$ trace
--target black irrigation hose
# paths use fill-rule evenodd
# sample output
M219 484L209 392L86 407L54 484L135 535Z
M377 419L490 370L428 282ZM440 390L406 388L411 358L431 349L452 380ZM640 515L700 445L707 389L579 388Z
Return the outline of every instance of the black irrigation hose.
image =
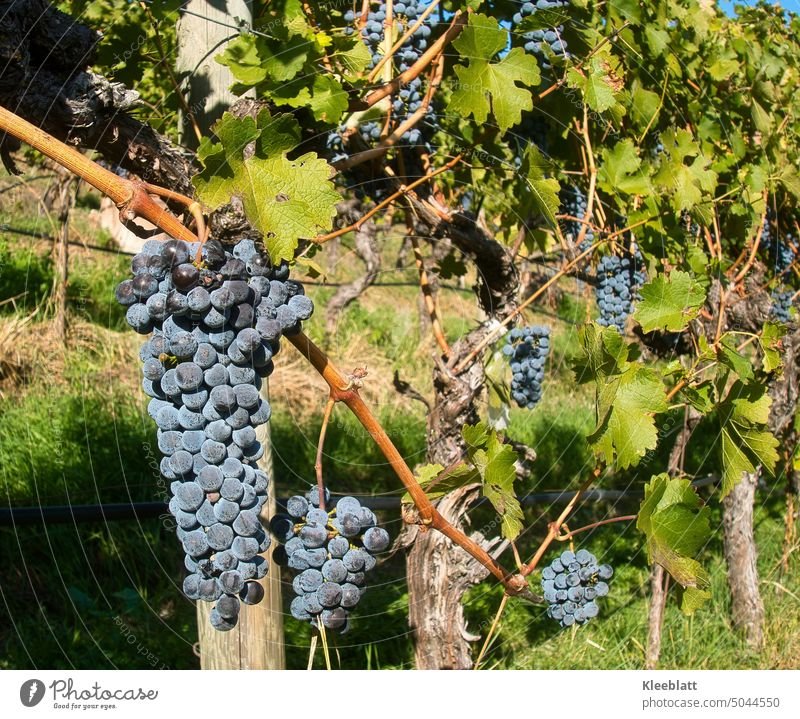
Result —
M16 507L0 509L0 526L25 526L41 524L62 524L106 521L145 520L167 515L168 511L166 502L152 501L146 502L86 505L58 505L34 507ZM567 490L529 494L520 499L522 506L565 504L571 500L576 492ZM583 499L590 502L609 501L631 498L642 498L644 490L613 490L595 489L585 492ZM400 497L377 497L355 495L361 504L375 510L399 510L401 503ZM708 486L718 481L717 477L707 477L691 483L696 487ZM287 497L278 498L278 506L285 507ZM488 500L481 499L475 505L485 504Z

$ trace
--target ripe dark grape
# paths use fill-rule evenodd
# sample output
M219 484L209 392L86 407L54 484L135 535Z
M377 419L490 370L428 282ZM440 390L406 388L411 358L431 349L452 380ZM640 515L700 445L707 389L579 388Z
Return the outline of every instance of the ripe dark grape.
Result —
M561 205L560 213L583 219L587 209L587 200L586 196L581 188L576 186L562 188L559 194ZM577 240L583 227L583 223L572 220L565 220L563 223L563 229L566 239L573 243ZM584 242L592 243L594 239L594 234L591 227L587 227L587 231L584 237Z
M567 44L562 37L564 29L563 24L555 28L534 30L522 34L522 40L525 51L535 55L543 68L549 69L554 60L568 58ZM541 9L551 9L564 8L569 5L569 0L538 0L534 3L529 0L522 3L518 11L512 16L512 32L527 17L531 16Z
M785 324L791 323L793 318L791 313L792 305L792 298L794 294L794 289L775 289L771 294L771 298L772 302L770 312L773 318Z
M634 302L639 298L637 290L646 280L643 259L637 247L633 253L627 252L622 256L607 255L601 258L597 268L597 286L595 292L600 314L598 325L616 327L620 332L624 331L627 316L632 312Z
M533 409L541 399L545 362L550 350L549 328L544 326L532 326L511 329L502 351L508 359L512 372L511 395L519 407Z
M240 603L255 604L263 598L263 588L255 581L264 577L268 565L260 555L268 549L270 542L258 515L267 498L268 478L256 465L264 450L256 440L255 427L269 420L272 408L258 396L261 382L274 369L271 359L278 351L282 327L272 328L266 337L257 327L258 313L290 310L295 332L313 308L298 282L288 285L288 265L273 266L252 240L243 240L229 253L214 239L203 245L201 266L193 264L200 245L171 240L164 243L147 243L132 263L134 278L122 281L115 292L118 300L127 310L128 323L141 334L154 333L141 347L145 391L153 397L147 410L158 426L158 446L163 455L161 473L172 482L169 506L178 526L176 531L186 553L185 565L190 573L184 583L186 597L217 603L210 615L211 626L226 632L238 622ZM258 287L263 281L274 286L282 301L267 298ZM296 296L303 296L302 312L289 309L287 303Z
M543 569L541 585L544 596L549 605L547 611L548 616L557 621L564 627L584 624L599 613L595 598L608 595L608 581L613 575L613 569L608 565L598 565L596 557L584 548L575 553L566 550L548 566Z
M346 632L350 610L354 609L364 591L364 573L376 565L374 554L385 551L389 547L390 539L387 532L377 526L374 514L352 497L342 497L327 511L320 508L318 488L314 487L304 496L292 496L287 503L288 514L279 514L272 518L270 528L275 537L284 544L286 564L300 573L294 577L293 586L296 596L290 610L293 617L317 626L320 621L325 628ZM325 490L326 508L330 499L329 492Z

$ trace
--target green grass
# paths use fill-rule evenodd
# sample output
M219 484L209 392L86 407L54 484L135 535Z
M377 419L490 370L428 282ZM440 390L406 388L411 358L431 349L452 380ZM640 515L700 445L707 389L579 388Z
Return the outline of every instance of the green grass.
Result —
M95 668L198 667L192 646L197 640L194 606L181 596L182 555L173 531L157 520L85 524L37 525L0 529L5 554L0 569L0 590L7 618L0 626L0 668ZM119 502L162 498L166 489L156 470L155 430L144 409L133 339L113 298L113 286L124 276L128 258L79 252L72 255L70 295L70 317L93 323L63 354L44 336L38 358L0 400L0 485L7 505ZM538 607L512 600L485 663L486 668L639 668L646 636L648 566L636 529L629 522L580 535L581 542L617 569L600 617L579 631L561 631ZM702 558L712 577L713 601L693 618L682 617L672 600L666 614L662 655L664 668L797 667L800 630L798 561L785 577L776 573L783 532L783 503L760 494L757 530L769 644L763 654L752 653L729 624L725 570L718 538L707 547ZM546 396L534 413L512 409L509 436L534 448L539 456L519 493L576 487L594 465L584 437L594 428L591 388L575 384L568 358L578 350L574 323L586 315L578 294L565 293L555 309L530 314L529 320L553 326L553 347ZM417 313L417 289L413 287L376 288L346 310L337 330L333 354L353 342L424 391L430 388L430 373ZM332 663L347 668L407 668L413 666L413 646L409 629L403 555L401 551L376 570L348 633L337 639ZM334 491L399 495L399 483L368 435L343 407L336 407L325 444L325 472ZM314 481L315 453L324 395L319 396L317 412L295 412L290 399L276 401L272 427L275 474L280 496L303 490ZM53 268L43 244L0 238L0 300L27 292L17 305L20 316L48 300ZM387 402L377 410L383 425L410 466L424 462L426 420L422 404L395 405ZM485 636L501 596L495 584L487 581L469 592L464 603L470 629ZM286 656L290 668L306 667L311 629L286 617ZM529 555L541 539L554 510L541 504L526 509L526 531L517 543L522 554ZM637 501L584 504L570 521L573 528L609 516L636 512ZM711 427L698 427L687 458L689 471L713 470L716 459L705 452ZM664 467L666 448L640 469L603 480L602 486L641 486L655 467ZM449 339L457 338L473 321L458 302L445 302L444 326ZM493 520L488 508L471 511L472 526L478 528ZM324 313L319 311L307 329L313 337L324 337ZM380 517L394 537L402 527L396 512ZM333 290L320 288L313 293L320 307ZM703 494L720 522L718 503L704 489ZM323 667L322 650L318 648L313 665ZM9 302L0 311L7 318L15 309ZM39 220L25 226L43 231Z

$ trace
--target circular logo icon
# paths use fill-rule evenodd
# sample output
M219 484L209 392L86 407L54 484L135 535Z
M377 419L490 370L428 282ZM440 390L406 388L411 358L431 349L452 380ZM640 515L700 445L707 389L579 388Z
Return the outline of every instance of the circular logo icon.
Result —
M31 707L35 706L43 699L45 692L45 686L43 682L35 679L31 679L24 682L21 687L20 692L20 699L23 705L27 707Z

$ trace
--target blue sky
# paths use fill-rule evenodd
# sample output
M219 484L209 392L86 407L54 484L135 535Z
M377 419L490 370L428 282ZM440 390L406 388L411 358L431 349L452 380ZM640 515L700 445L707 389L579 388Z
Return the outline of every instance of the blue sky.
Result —
M745 5L754 4L756 3L751 3L746 0L741 0L735 3L729 0L721 0L719 3L720 7L728 14L732 14L734 4L740 4ZM783 0L779 3L786 9L796 13L800 14L800 0Z

